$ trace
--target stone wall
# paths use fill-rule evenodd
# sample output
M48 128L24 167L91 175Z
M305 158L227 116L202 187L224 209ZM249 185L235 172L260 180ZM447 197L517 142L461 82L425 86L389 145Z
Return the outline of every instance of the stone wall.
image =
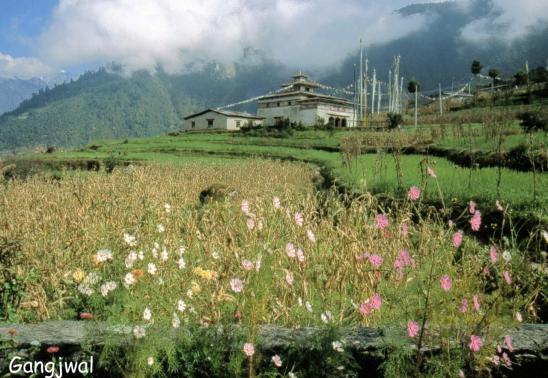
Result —
M126 326L112 327L100 322L82 321L50 321L37 324L0 324L0 377L7 373L12 356L17 355L28 361L51 361L51 354L46 350L53 345L60 348L56 355L61 356L66 360L76 360L93 355L97 357L100 353L102 344L107 337L116 340L122 349L132 341L131 328ZM510 354L513 362L513 370L500 370L500 376L543 376L548 369L548 324L524 324L516 328L509 329L507 333L512 337L514 349ZM382 350L387 333L394 331L366 328L343 328L338 330L339 339L344 342L345 348L350 350L355 357L363 372L370 376L378 375L377 369L384 359L384 354ZM260 332L258 349L265 354L282 353L295 343L306 346L308 340L313 340L320 330L316 328L289 329L275 326L263 326ZM424 353L436 353L440 349L435 346L426 346ZM95 376L105 376L105 372L96 372ZM168 331L174 335L175 330ZM410 341L409 347L414 348ZM407 337L402 333L402 339ZM185 332L182 328L179 332Z

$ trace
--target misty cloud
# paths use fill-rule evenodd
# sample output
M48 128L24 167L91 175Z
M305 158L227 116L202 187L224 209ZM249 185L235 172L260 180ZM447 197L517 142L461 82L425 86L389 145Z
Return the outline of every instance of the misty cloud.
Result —
M536 28L541 27L547 27L548 17L548 1L544 0L490 0L489 4L491 8L489 13L486 17L478 18L464 27L461 31L461 38L472 43L484 43L489 40L494 39L501 41L505 41L509 43L525 36ZM471 10L473 3L483 0L459 0L463 5L465 10Z
M48 75L52 72L51 68L36 58L20 57L14 57L0 52L0 77L18 77L22 79L26 79Z
M364 38L365 44L384 43L424 27L428 21L427 17L419 16L405 18L392 11L408 4L410 0L391 0L380 2L321 0L192 0L186 1L164 0L61 0L55 11L50 25L38 41L40 56L46 61L59 66L63 66L93 61L117 61L130 70L145 68L152 70L159 64L168 72L177 72L187 63L200 60L234 61L241 56L243 48L250 46L260 49L269 56L290 65L324 66L340 62L348 53L357 48L360 36Z

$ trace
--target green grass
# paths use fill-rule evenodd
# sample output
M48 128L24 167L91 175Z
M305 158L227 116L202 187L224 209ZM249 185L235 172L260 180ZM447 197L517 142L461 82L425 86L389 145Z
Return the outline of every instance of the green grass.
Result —
M113 157L123 160L173 162L194 160L198 163L211 160L226 160L258 156L263 157L304 161L329 168L341 182L354 189L362 190L365 179L366 189L374 193L401 194L402 189L398 190L394 161L390 154L382 158L382 169L378 169L380 155L374 154L362 155L352 170L343 167L340 153L320 150L316 146L325 146L336 147L341 139L360 131L340 131L332 133L321 131L295 132L294 137L284 138L270 138L248 137L237 134L184 134L180 136L163 136L133 139L126 141L95 141L93 145L100 146L97 150L83 149L57 152L52 154L28 154L26 158L54 160L103 159ZM473 200L486 206L493 206L496 199L509 203L517 211L533 212L545 218L543 209L548 205L548 198L542 189L548 186L547 174L537 174L537 198L533 194L533 174L524 172L518 172L508 169L502 169L500 190L497 195L497 168L485 168L471 171L457 166L443 158L430 158L437 172L446 203L454 202L461 203ZM401 159L404 190L413 185L421 186L420 161L425 156L411 155L403 155ZM431 185L425 191L426 199L434 201L439 200L438 190ZM448 136L437 144L455 147L462 147L457 139ZM490 148L484 136L473 139L473 148L479 147ZM521 143L526 136L522 134L508 136L508 143ZM535 138L545 141L546 137L544 133L536 133ZM406 132L415 132L407 127ZM468 127L479 128L476 124Z
M486 168L471 170L460 167L443 158L430 157L428 165L434 167L445 202L463 203L472 200L494 208L496 199L510 204L515 210L526 211L532 211L542 216L545 208L548 203L548 193L542 189L548 187L548 176L544 174L538 175L536 186L536 200L533 193L533 175L525 172L519 172L505 168L501 169L500 195L497 195L497 168ZM369 154L360 157L351 168L340 168L336 170L338 176L344 181L353 186L362 186L366 189L375 193L398 193L398 183L396 175L396 165L392 155L381 156L376 154ZM425 179L421 173L420 164L425 157L421 155L401 155L402 191L406 191L411 185L422 187ZM440 201L440 196L437 186L431 179L423 192L427 199L433 201Z

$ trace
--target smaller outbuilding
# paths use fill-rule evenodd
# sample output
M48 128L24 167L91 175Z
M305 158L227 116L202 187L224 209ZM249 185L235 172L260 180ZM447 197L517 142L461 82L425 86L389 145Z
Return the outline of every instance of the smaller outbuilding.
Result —
M184 128L186 131L199 130L219 130L236 131L245 126L258 126L263 124L264 118L247 113L233 112L215 109L208 109L201 112L190 115L184 118Z

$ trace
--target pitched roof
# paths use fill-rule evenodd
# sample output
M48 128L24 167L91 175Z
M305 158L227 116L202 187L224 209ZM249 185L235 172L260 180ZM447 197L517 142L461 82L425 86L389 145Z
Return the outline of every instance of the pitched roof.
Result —
M200 116L209 112L213 112L219 114L229 117L233 117L251 119L255 119L260 120L264 119L263 117L259 117L248 113L238 112L234 112L226 111L218 109L207 109L205 110L188 116L183 119L186 120Z

